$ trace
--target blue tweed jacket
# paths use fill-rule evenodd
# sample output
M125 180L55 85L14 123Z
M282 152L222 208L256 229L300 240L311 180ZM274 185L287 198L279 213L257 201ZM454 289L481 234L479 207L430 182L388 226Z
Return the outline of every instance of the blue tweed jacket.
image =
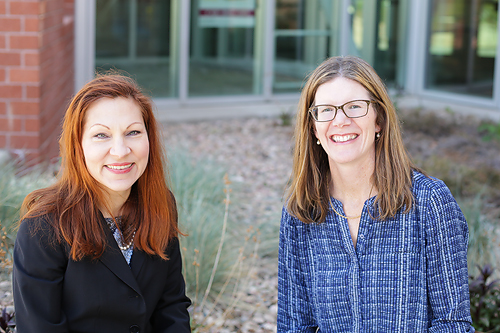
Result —
M278 332L348 332L352 333L385 332L411 333L430 332L475 332L471 324L467 264L468 229L466 220L449 190L443 182L414 172L413 189L416 202L413 210L407 214L399 213L393 218L382 221L372 219L376 212L373 206L374 196L365 202L361 218L356 248L354 248L346 220L330 211L324 223L316 224L306 224L295 218L283 209L280 231L278 302ZM343 212L342 203L332 198L336 211Z

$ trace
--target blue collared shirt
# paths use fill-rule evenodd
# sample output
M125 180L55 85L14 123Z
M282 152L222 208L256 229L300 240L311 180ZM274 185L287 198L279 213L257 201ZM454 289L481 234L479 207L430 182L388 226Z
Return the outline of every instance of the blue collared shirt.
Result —
M295 218L283 209L280 231L278 287L278 332L329 332L342 333L395 332L399 333L444 332L475 332L471 324L467 263L468 228L466 220L451 193L442 181L414 172L413 191L416 200L413 210L409 214L398 213L392 218L381 221L370 218L377 215L373 206L374 196L366 201L361 216L356 248L353 244L346 219L337 216L331 209L324 223L306 224ZM332 197L332 202L337 212L343 212L342 203Z

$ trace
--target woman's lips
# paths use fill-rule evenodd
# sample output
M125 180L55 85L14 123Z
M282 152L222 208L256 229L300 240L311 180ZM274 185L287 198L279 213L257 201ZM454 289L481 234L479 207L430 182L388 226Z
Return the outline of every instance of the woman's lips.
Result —
M339 143L347 142L348 141L353 140L359 136L360 135L354 134L349 134L347 135L334 135L330 137L332 141Z
M105 165L105 166L109 171L114 173L121 174L129 172L132 168L134 164L135 163L117 163L115 164L111 164Z

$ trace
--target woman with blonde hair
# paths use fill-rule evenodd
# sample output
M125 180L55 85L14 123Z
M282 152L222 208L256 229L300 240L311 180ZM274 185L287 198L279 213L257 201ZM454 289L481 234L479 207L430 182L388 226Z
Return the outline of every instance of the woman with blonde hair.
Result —
M14 251L13 287L16 315L17 333L75 332L87 333L134 332L190 332L188 308L190 301L185 295L185 286L181 271L181 257L179 249L176 203L165 180L163 151L159 127L154 116L150 99L144 95L134 81L128 77L112 74L98 76L82 88L73 99L65 115L60 145L62 162L58 179L54 185L33 192L26 197L22 207L23 215L17 236Z
M280 231L278 297L278 332L412 332L472 332L468 286L467 262L468 226L461 211L446 185L441 181L427 176L411 162L403 145L397 114L383 83L370 65L357 57L333 57L325 61L310 75L301 95L296 125L293 170L282 215Z

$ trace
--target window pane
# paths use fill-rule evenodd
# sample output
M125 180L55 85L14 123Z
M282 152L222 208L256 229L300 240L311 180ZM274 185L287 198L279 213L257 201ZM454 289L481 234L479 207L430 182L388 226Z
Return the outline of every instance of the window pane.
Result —
M139 84L155 97L171 97L176 95L175 72L170 61L170 54L171 4L171 0L96 0L96 70L101 71L111 69L124 70L137 80Z
M318 64L331 55L332 46L332 25L336 26L338 22L333 17L333 1L307 0L276 0L275 52L273 88L274 93L293 92L299 92L308 73L312 71Z
M114 1L100 0L96 0L96 58L113 57L121 57L126 56L128 51L129 31L129 10L130 6L128 4L129 0L118 0Z
M427 63L426 88L427 88L492 98L493 92L494 64L496 55L497 39L498 0L469 1L465 0L433 0L431 8L430 34Z
M261 78L255 72L254 49L255 27L258 22L256 15L256 5L255 0L216 1L212 0L194 0L191 4L191 36L189 68L189 96L236 95L259 94L262 86Z
M351 40L349 54L359 56L371 64L380 76L389 86L396 85L396 72L398 60L398 47L400 38L399 23L398 19L400 14L400 1L382 0L372 1L352 0L347 12L351 15Z

